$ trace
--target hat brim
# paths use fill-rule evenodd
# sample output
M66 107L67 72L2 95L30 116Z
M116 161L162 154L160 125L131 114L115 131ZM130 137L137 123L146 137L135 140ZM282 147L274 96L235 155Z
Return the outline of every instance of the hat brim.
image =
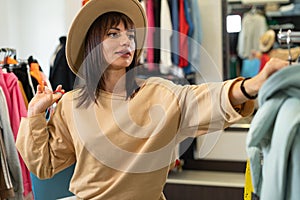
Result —
M273 30L269 30L267 31L261 36L259 44L259 50L264 53L269 51L273 46L275 41L275 32ZM264 42L264 40L267 40L267 43Z
M145 42L147 21L146 15L144 9L141 5L137 0L91 0L86 4L85 4L77 14L72 23L68 33L66 45L66 56L68 64L70 68L77 76L82 77L79 69L83 62L84 58L85 41L86 35L90 27L95 20L100 16L105 13L110 12L119 12L124 14L128 16L133 22L135 26L138 31L136 36L137 38L137 53L138 59L141 55L143 46Z

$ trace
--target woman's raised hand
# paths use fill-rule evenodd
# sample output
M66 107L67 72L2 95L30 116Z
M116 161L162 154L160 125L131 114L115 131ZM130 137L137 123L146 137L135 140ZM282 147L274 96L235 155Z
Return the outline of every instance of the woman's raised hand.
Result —
M55 91L57 91L58 92L53 92L53 91L49 89L46 82L43 82L43 85L38 85L37 87L37 91L35 95L31 100L28 105L28 117L41 113L45 112L48 107L50 107L50 106L61 98L64 92L61 85L58 85Z

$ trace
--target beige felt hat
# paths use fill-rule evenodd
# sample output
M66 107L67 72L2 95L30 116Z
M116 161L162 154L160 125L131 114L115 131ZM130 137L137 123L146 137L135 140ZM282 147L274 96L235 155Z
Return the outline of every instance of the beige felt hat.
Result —
M274 44L275 40L275 31L270 29L270 30L267 31L260 37L259 46L260 51L264 53L264 52L268 52Z
M74 73L80 77L82 77L79 70L83 62L84 56L84 46L86 35L90 27L95 20L101 15L108 12L119 12L124 14L128 16L133 22L137 31L136 38L137 36L137 56L140 57L141 55L143 46L145 41L147 29L147 21L146 14L144 9L138 0L90 0L83 6L77 14L72 23L68 33L66 45L66 56L68 64L70 68Z

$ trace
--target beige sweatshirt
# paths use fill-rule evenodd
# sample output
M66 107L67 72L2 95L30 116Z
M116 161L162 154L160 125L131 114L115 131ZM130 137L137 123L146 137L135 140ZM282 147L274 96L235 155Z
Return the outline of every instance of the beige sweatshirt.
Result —
M239 107L239 112L231 106L228 96L229 89L235 80L222 83L209 83L211 84L181 86L160 78L149 78L142 85L140 89L134 97L126 100L125 96L102 92L98 100L98 104L91 105L88 109L76 108L76 102L77 90L66 93L58 104L50 121L46 122L44 113L22 119L16 143L18 149L30 171L40 178L48 178L76 162L75 170L70 185L70 189L79 199L116 200L154 200L163 199L162 191L171 165L174 160L174 147L181 141L188 137L192 137L221 129L252 113L254 106L253 101L249 101Z

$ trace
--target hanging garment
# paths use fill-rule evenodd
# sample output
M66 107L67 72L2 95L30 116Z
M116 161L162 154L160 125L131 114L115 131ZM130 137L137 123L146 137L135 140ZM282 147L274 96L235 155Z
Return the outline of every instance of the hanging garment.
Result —
M10 122L15 141L18 133L20 122L22 117L26 117L27 115L27 111L25 103L21 92L18 85L18 79L14 73L3 73L1 69L0 72L0 85L2 88L4 92L5 98L6 98ZM23 185L24 189L24 196L26 196L32 191L30 174L21 156L19 156L20 164L22 172Z
M239 34L238 39L238 43L237 50L239 57L243 59L251 57L251 53L254 49L254 51L259 51L259 44L260 38L267 30L268 29L265 16L262 15L258 13L253 13L249 12L244 14L242 21L242 28Z
M28 100L25 92L24 89L22 82L18 80L18 83L22 96L23 97L26 108L28 111Z
M13 70L12 72L16 75L18 79L22 84L27 100L30 101L33 97L35 93L35 91L33 87L32 79L29 72L29 66L26 64L22 64L21 66L17 68L13 68Z
M89 0L82 0L82 6L83 6L87 3L88 3Z
M189 25L186 19L186 15L185 11L184 0L179 0L179 30L180 34L179 39L179 67L183 68L187 66L188 66L188 36L187 36L189 29Z
M160 55L161 53L161 57L160 64L161 62L160 68L160 72L163 74L168 74L170 71L171 66L172 68L171 51L171 45L172 27L172 23L171 18L169 5L167 0L161 0L161 19L160 17L161 23L160 21L161 27L161 36L160 34L161 40L160 38L161 46L161 50Z
M30 72L31 80L35 80L36 81L32 81L35 89L36 87L37 89L37 85L41 85L43 86L45 82L51 91L52 90L53 90L50 82L48 78L44 73L42 70L42 69L37 60L32 57L34 56L29 56L28 61Z
M260 197L261 200L295 200L300 199L299 187L300 183L300 167L299 163L300 159L300 85L299 77L300 71L300 65L286 67L277 72L270 77L260 90L258 97L259 108L252 121L247 138L247 152L250 160L251 176L253 187L253 192Z
M40 85L42 85L43 78L40 73L40 67L38 63L30 63L30 72L31 76L32 76L37 80Z
M146 52L144 48L143 50L140 57L139 62L139 64L144 64L146 60ZM143 9L146 10L146 5L144 0L140 0L140 3Z
M8 107L9 114L10 118L10 121L14 136L16 138L19 127L20 122L22 117L26 117L27 115L27 111L23 97L18 84L18 79L14 73L2 73L1 79L2 77L4 81L4 86L2 86L2 90L5 87L7 91L7 101L11 101L11 102Z
M63 88L66 92L72 90L75 80L76 76L70 69L67 62L65 52L66 38L67 37L63 36L59 38L60 43L58 46L56 51L54 55L54 59L50 66L49 80L51 84L52 88L56 89L55 88L59 85L62 85Z
M14 198L10 199L20 200L23 199L23 184L21 168L19 159L16 147L15 146L15 141L14 139L12 130L10 125L9 116L7 105L6 103L7 101L3 92L2 88L0 86L0 127L2 131L3 142L4 142L6 154L7 154L7 161L9 172L10 172L11 180L14 192Z
M178 6L178 1L176 0L171 0L171 9L172 23L173 31L171 40L172 56L172 61L174 65L178 66L179 62L179 23Z
M193 42L192 39L193 34L194 30L194 24L192 18L192 11L191 2L189 0L185 0L187 1L184 1L184 5L185 17L188 24L189 29L188 30L187 35L188 53L187 62L188 60L188 65L183 68L184 71L186 75L191 74L193 72L191 64L191 60L192 56L191 53L192 47L191 43Z
M11 175L9 170L7 161L8 157L7 156L3 139L3 136L1 126L0 128L0 199L6 199L14 197L14 189L12 184Z
M202 29L199 5L198 2L198 0L190 0L192 20L194 23L194 30L192 36L191 49L190 54L191 56L191 60L190 61L193 66L198 68L198 70L200 70L200 66L201 52L202 33Z
M147 45L146 54L146 58L147 66L149 71L153 71L155 70L154 59L154 41L155 23L153 7L154 3L153 0L147 0L146 3L146 11L148 22L148 29L147 42L146 40Z
M241 75L241 76L246 77L252 77L258 74L260 66L260 59L254 58L252 59L244 59L242 64Z
M154 23L155 28L156 26L154 33L154 53L154 63L158 64L159 62L160 64L160 59L161 55L160 54L161 50L160 45L160 36L161 32L160 28L161 26L160 22L161 12L161 0L153 0L153 5ZM156 64L155 66L157 66Z
M270 60L270 55L269 57L268 53L263 53L260 59L260 64L259 71L261 71L264 67L266 63Z

